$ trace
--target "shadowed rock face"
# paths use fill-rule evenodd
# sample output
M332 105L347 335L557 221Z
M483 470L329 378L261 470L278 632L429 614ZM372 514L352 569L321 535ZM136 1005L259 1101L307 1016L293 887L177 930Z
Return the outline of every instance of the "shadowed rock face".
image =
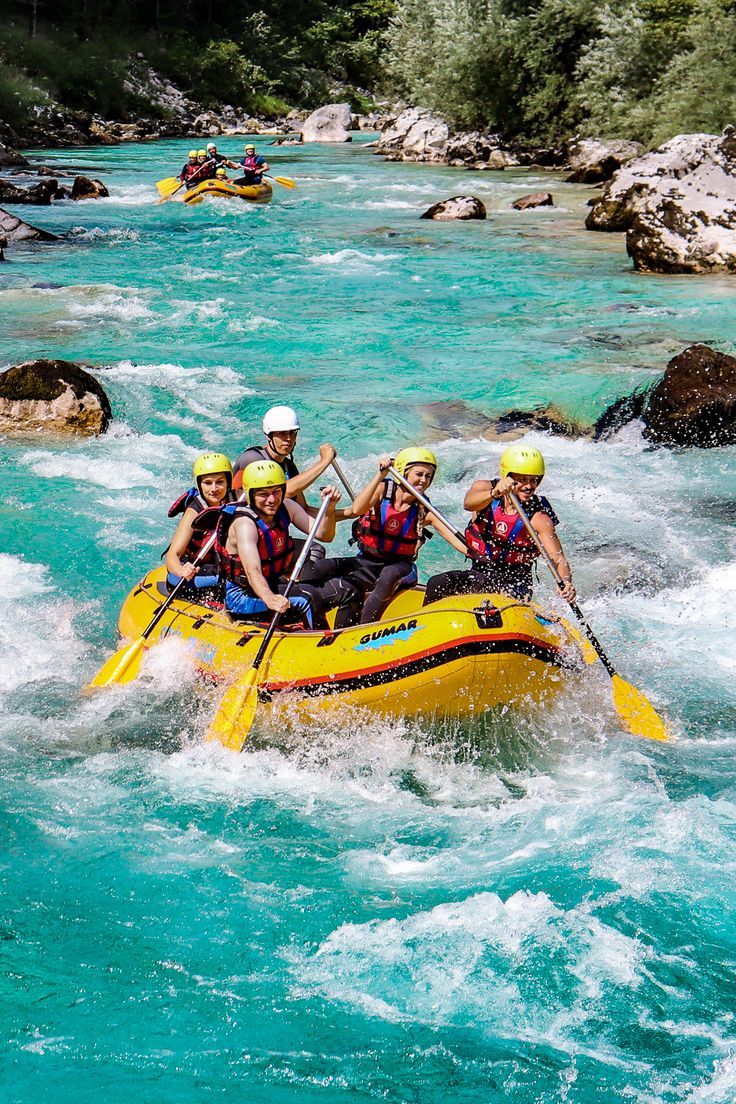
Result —
M588 230L626 231L626 246L637 270L665 273L702 273L714 271L736 271L736 128L729 125L720 136L704 134L678 135L653 152L629 162L617 172L594 203L586 220Z
M552 194L548 192L539 192L526 195L512 202L511 207L516 210L523 211L543 206L554 206L554 202Z
M54 435L97 435L105 431L113 416L108 398L98 381L80 366L70 361L40 359L15 366L0 374L0 432L14 434L45 432Z
M709 448L736 443L736 359L699 343L688 348L669 362L663 378L651 388L619 399L606 410L595 426L595 440L607 439L624 425L636 418L642 418L645 437L655 445Z
M716 351L704 345L698 344L690 347L669 362L663 378L650 392L644 414L647 436L653 443L707 448L736 443L736 358Z
M636 142L622 140L618 141L605 141L593 139L573 139L565 144L565 150L572 173L566 178L566 182L571 183L594 184L609 180L624 164L642 155L645 151L644 146Z
M100 181L96 179L92 179L79 175L74 178L71 193L71 199L76 200L91 198L105 198L109 197L109 192L105 185Z
M462 220L484 220L487 216L485 205L475 196L455 196L433 205L419 217L423 219L429 219L439 221Z

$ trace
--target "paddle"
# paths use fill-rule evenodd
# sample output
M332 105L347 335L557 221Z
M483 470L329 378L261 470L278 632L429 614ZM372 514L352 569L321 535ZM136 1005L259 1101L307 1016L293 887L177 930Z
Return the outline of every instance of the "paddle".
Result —
M112 655L87 686L87 690L107 687L114 683L127 684L136 678L139 670L144 645L163 615L187 580L182 578L159 608L150 622L139 638L131 644L125 646ZM196 567L214 546L217 532L213 532L211 537L205 544L192 562ZM195 518L193 527L197 528L196 521L203 521L203 515L213 518L219 513L219 507L212 507ZM237 501L242 501L243 497L242 493Z
M185 181L181 181L179 177L173 178L166 178L156 183L156 187L163 198L157 202L157 205L168 201L187 183L195 179L204 168L208 167L208 163L206 162Z
M347 478L342 470L340 465L335 457L332 461L332 466L335 472L351 500L354 501L356 495Z
M669 735L662 719L642 692L627 682L616 672L576 602L568 599L568 604L574 613L607 672L612 679L614 706L625 728L632 734L655 740L667 740ZM565 583L526 514L516 494L511 492L509 496L537 549L544 560L560 590L564 589Z
M275 631L281 619L281 613L277 612L273 617L260 645L251 666L245 674L226 691L206 735L206 740L218 740L226 747L237 752L241 750L254 721L258 700L258 672ZM324 498L282 595L287 598L298 579L331 500L329 495Z
M414 487L391 465L387 470L393 480L397 482L417 500L427 511L432 513L466 548L468 556L472 559L478 558L476 553L468 545L463 533L452 524L418 489Z
M293 179L286 177L264 175L262 179L272 180L288 189L293 189L296 187L296 183Z

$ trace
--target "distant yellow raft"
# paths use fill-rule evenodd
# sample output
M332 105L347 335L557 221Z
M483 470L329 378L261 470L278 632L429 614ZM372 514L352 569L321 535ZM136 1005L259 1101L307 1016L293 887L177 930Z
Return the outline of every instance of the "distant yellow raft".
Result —
M272 187L267 181L254 185L236 185L225 181L214 179L208 179L186 191L183 197L183 202L188 205L200 203L207 197L217 197L231 199L240 199L251 202L269 202L272 196Z
M276 632L259 674L259 699L264 702L286 701L297 708L368 707L390 717L441 716L469 718L497 705L542 701L564 689L567 671L581 665L580 636L570 624L531 604L523 604L498 594L455 596L422 608L423 588L417 588L397 594L380 622L334 631ZM231 619L227 612L184 601L174 601L159 623L148 643L172 636L186 641L201 672L217 679L229 680L248 669L266 628ZM118 624L123 637L133 640L140 635L166 596L164 567L150 572L125 600Z

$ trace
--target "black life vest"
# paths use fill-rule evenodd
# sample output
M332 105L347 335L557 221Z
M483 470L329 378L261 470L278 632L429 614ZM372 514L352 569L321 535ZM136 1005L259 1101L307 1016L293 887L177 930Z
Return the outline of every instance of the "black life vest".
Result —
M206 502L199 492L197 487L192 487L177 498L168 511L168 517L172 518L183 514L190 508L196 511L198 516L205 511L212 509ZM216 527L216 520L208 529L193 528L192 535L183 554L179 557L182 562L193 562L210 539ZM207 556L206 562L199 565L200 572L204 574L220 572L216 549L214 545ZM225 503L234 502L237 497L233 491L228 491ZM208 567L212 572L203 570ZM213 513L213 520L217 516Z
M244 503L234 503L223 507L220 511L215 547L221 567L221 575L248 593L254 594L238 554L229 553L226 546L230 527L235 520L242 517L249 517L256 526L261 570L270 587L274 589L280 577L288 571L294 559L295 543L290 533L291 517L282 502L275 517L273 526L269 527L255 511Z
M540 554L528 533L521 517L516 514L510 515L505 513L502 499L492 499L491 503L477 514L466 528L465 537L470 548L500 564L518 566L533 564ZM546 497L533 495L525 506L525 511L530 520L539 511L545 512L556 526L560 521Z

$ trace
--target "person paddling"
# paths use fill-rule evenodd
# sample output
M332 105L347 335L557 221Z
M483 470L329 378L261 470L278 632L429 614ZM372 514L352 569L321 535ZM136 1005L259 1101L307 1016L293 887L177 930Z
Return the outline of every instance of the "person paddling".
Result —
M210 531L194 531L193 526L194 519L206 509L221 506L237 497L232 489L232 464L226 455L215 453L206 453L196 459L193 471L196 486L188 490L175 501L168 513L169 518L182 515L165 557L168 585L174 587L182 578L188 581L180 592L185 597L195 597L205 589L215 590L219 584L219 566L214 549L206 562L194 567L193 562L214 531L214 523Z
M556 532L559 520L548 500L536 493L545 473L545 461L540 451L523 443L507 447L500 458L498 479L475 481L465 495L464 508L474 514L464 533L469 546L478 557L469 570L451 571L434 576L428 581L424 605L454 594L500 592L524 601L531 599L533 586L533 567L540 554L509 497L512 492L516 494L542 544L558 570L565 584L559 593L570 603L576 596L571 570Z
M208 161L214 162L217 169L226 166L231 169L235 169L239 167L237 163L229 159L224 155L218 152L215 142L209 142L206 147L206 156Z
M260 184L262 180L263 174L269 171L270 167L264 158L256 155L256 146L249 142L245 147L245 155L239 164L243 171L243 176L232 182L238 185L251 185Z
M193 187L200 179L201 165L198 159L198 154L197 150L189 150L188 159L179 175L179 179L184 183L187 188Z
M243 472L242 485L245 500L222 508L217 530L216 548L225 582L225 604L228 611L243 618L260 618L268 610L306 621L311 629L313 621L309 596L298 584L293 587L287 600L283 595L289 570L295 557L296 545L289 530L292 524L304 533L308 534L314 521L297 502L285 498L286 480L283 468L277 462L261 460L248 465ZM331 500L316 536L330 542L335 532L335 506L340 494L332 485L322 489L322 497Z
M426 530L431 524L457 550L465 553L465 547L442 522L418 503L408 490L396 484L387 474L392 458L385 456L379 460L377 474L358 494L351 505L338 512L338 519L357 518L352 531L360 549L357 556L326 559L314 565L304 589L313 592L313 604L320 614L338 606L335 628L379 620L392 597L401 589L415 585L417 581L416 559L421 545L429 535ZM425 496L436 474L438 460L429 449L409 447L399 451L394 462L395 470Z

